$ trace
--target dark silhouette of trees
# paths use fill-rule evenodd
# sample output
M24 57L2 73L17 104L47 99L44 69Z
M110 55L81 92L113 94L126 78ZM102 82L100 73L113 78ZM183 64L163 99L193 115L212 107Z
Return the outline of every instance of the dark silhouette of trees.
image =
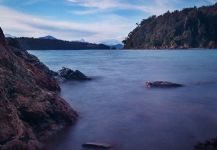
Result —
M84 42L79 42L75 41L69 42L71 41L56 40L46 39L42 39L30 38L22 37L20 38L7 38L8 43L14 47L20 48L28 50L80 50L97 49L110 49L110 47L103 44L95 44Z
M217 48L217 4L210 6L205 6L198 8L196 7L183 9L182 11L166 12L165 14L158 16L152 16L147 19L142 20L140 24L131 32L129 34L127 38L123 41L125 49L153 49L176 48Z

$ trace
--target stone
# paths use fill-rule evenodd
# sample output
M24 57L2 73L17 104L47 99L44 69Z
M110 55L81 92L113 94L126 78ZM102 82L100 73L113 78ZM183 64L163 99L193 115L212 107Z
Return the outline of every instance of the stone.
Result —
M59 77L64 79L67 80L90 80L90 78L89 78L81 72L78 70L74 71L71 69L63 67L62 69L58 71L58 73Z
M104 149L108 149L112 148L112 146L108 144L104 143L99 143L91 142L87 142L89 143L85 143L81 146L89 148L95 148Z
M172 88L183 87L183 85L181 84L174 83L166 81L156 81L152 82L148 81L150 82L146 82L146 87L149 88Z

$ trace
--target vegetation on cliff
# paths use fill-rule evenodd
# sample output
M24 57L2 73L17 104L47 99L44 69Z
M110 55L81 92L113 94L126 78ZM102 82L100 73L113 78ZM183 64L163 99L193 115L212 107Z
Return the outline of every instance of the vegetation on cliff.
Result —
M212 6L206 6L198 8L197 7L184 9L181 11L175 11L171 13L169 11L166 13L157 17L158 16L153 16L149 18L142 21L138 25L133 31L129 33L128 37L123 41L125 49L161 49L172 48L170 49L177 48L217 48L217 3Z
M57 82L53 77L53 72L38 60L35 56L31 55L26 51L12 47L7 44L2 30L0 28L0 150L34 150L39 149L43 140L67 124L72 123L76 120L77 114L71 108L58 94L60 88Z

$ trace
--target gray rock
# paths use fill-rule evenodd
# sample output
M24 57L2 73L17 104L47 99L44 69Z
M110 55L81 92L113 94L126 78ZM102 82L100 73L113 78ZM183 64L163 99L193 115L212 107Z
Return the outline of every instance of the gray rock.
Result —
M74 71L71 69L63 67L62 69L58 71L58 76L63 79L68 80L90 80L90 78L89 78L81 72L78 70Z
M90 142L89 143L85 143L81 145L84 147L90 148L94 148L105 149L110 149L112 146L108 144L104 143L100 143Z
M156 81L152 82L148 81L150 82L146 82L146 87L151 88L174 88L183 87L183 85L181 84L174 83L166 81Z

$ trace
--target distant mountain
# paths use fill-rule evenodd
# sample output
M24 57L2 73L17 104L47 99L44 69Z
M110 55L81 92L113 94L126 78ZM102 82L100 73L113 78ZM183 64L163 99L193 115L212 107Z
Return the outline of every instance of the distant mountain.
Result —
M67 41L59 40L51 38L47 39L41 38L32 38L22 37L20 38L7 38L8 43L13 46L19 48L30 50L79 50L98 49L102 49L102 50L106 49L110 49L110 47L103 44L94 44L86 42L82 42L72 41L73 42Z
M14 38L16 37L9 34L5 34L5 37L8 38Z
M171 13L169 11L166 13L158 17L154 16L151 17L142 21L133 31L129 33L128 37L123 41L125 49L165 49L170 48L168 49L181 48L217 48L217 2L215 5L197 8L196 7L192 8L183 9L182 11L175 11Z
M39 39L43 39L54 40L58 40L54 37L49 35L44 37L39 37Z
M114 45L110 45L111 49L115 49L119 50L124 48L124 45L122 44L118 44Z
M121 44L121 42L115 39L110 39L102 41L101 42L101 43L107 45L111 45L109 46L114 45Z
M83 39L82 39L78 42L87 42Z
M110 40L108 40L101 42L101 43L111 47L111 49L123 49L124 45L123 47L123 44L120 44L122 43L117 40L113 39Z

